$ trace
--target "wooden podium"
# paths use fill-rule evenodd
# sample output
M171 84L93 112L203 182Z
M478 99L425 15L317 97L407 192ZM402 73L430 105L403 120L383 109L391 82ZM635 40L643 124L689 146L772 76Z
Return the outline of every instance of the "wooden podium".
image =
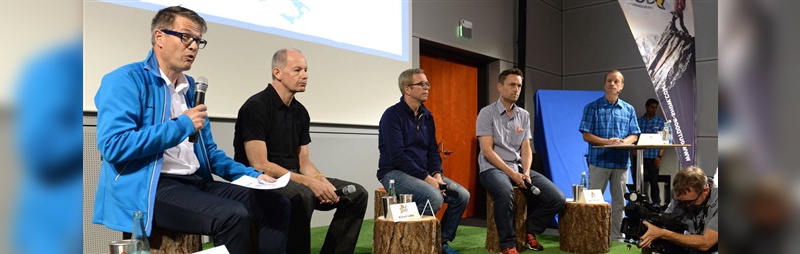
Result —
M643 188L644 169L643 160L644 159L643 154L644 149L656 149L667 148L686 147L690 147L690 144L664 144L662 145L615 145L593 146L595 148L610 148L615 149L636 150L637 157L636 164L636 171L634 175L636 184L636 191L641 192Z

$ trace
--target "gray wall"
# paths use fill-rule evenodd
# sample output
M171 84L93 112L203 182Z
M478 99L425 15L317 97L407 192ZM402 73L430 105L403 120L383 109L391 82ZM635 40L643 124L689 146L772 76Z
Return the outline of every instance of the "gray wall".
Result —
M514 66L516 61L517 1L504 0L500 1L444 1L422 0L412 2L412 35L415 39L411 45L418 45L418 40L423 39L444 44L467 51L495 58L496 62L489 65L486 75L490 78L485 85L488 87L487 101L491 102L497 99L496 78L500 71ZM537 89L562 89L562 21L561 1L551 0L528 1L527 12L527 26L526 89L524 97L526 110L533 111L533 95ZM458 38L455 32L459 19L466 19L473 22L472 40ZM415 60L419 54L414 54ZM416 61L413 66L419 66Z
M656 96L619 3L613 0L533 0L527 2L527 42L525 92L525 107L533 114L533 96L538 89L591 90L601 90L604 73L611 69L621 69L626 77L626 88L621 97L635 106L638 114L643 114L642 104L647 99ZM420 39L429 40L498 59L489 65L487 72L488 101L496 100L497 96L494 79L500 71L516 64L515 49L517 22L517 1L446 1L422 0L412 2L412 28L413 44L416 48ZM698 137L696 147L698 165L712 173L717 166L717 0L698 0L693 1L697 48L697 117ZM456 37L455 30L459 19L466 19L474 22L473 38L469 40ZM663 174L673 174L678 169L677 159L674 151L667 151ZM416 53L414 66L418 66Z
M646 99L656 96L640 55L621 8L617 1L567 1L563 2L563 90L601 90L603 75L610 69L620 69L626 76L626 86L620 97L635 106L639 115L644 113L643 104ZM697 118L698 136L696 146L698 165L712 175L717 165L717 90L718 86L717 73L718 58L717 53L717 0L697 0L693 1L696 37L697 62ZM678 169L677 158L674 150L667 150L661 174L674 174Z

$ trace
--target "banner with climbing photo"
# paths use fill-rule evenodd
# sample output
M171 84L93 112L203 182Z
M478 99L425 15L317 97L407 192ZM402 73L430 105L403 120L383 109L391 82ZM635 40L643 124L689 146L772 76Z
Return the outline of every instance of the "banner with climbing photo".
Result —
M695 159L696 121L696 97L695 34L692 4L692 0L618 0L621 6L642 57L646 69L652 82L653 86L666 120L672 122L673 144L689 144L692 146L676 148L681 168L696 164Z

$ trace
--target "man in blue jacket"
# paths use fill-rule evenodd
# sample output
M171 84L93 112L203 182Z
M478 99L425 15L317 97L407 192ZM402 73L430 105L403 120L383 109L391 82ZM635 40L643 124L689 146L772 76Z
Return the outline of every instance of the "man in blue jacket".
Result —
M448 243L454 239L460 219L470 199L470 193L463 187L442 175L441 161L436 140L434 120L431 114L423 104L427 100L429 91L432 87L422 69L408 69L401 73L398 79L398 83L402 96L398 103L388 108L382 116L379 125L379 168L377 172L377 178L388 191L390 180L395 180L395 188L397 193L406 194L412 194L421 214L432 215L440 209L443 203L447 203L448 207L442 218L442 253L459 253L450 247ZM423 211L427 200L431 202L432 210ZM453 186L454 183L456 188L444 190L440 190L441 185Z
M145 231L149 235L153 226L185 233L211 235L215 245L225 245L230 253L249 253L251 223L259 226L257 247L260 253L284 253L286 248L286 236L288 229L289 201L279 195L212 180L212 173L231 181L246 175L269 181L275 179L232 160L213 142L205 105L194 105L194 79L182 72L189 70L199 51L208 42L201 38L207 27L203 18L193 11L179 6L161 9L151 21L151 42L153 47L144 61L125 65L104 76L95 100L98 111L98 147L103 159L94 210L93 222L116 230L130 232L133 225L132 216L135 211L143 211L147 222ZM189 142L189 137L199 132L198 140Z

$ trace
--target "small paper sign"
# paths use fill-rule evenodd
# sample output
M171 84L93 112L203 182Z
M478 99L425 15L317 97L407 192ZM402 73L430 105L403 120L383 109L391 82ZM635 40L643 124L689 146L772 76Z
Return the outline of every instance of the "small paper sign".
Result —
M643 133L639 135L638 141L637 145L662 145L667 143L662 136L663 135L652 133Z
M386 218L392 221L398 222L401 221L406 221L420 219L421 217L419 213L415 202L411 202L407 203L403 203L390 205Z
M607 203L604 199L603 195L599 189L592 189L588 190L584 190L582 195L580 195L581 203L596 204Z
M221 245L219 246L198 252L192 253L195 254L230 254L225 245Z

